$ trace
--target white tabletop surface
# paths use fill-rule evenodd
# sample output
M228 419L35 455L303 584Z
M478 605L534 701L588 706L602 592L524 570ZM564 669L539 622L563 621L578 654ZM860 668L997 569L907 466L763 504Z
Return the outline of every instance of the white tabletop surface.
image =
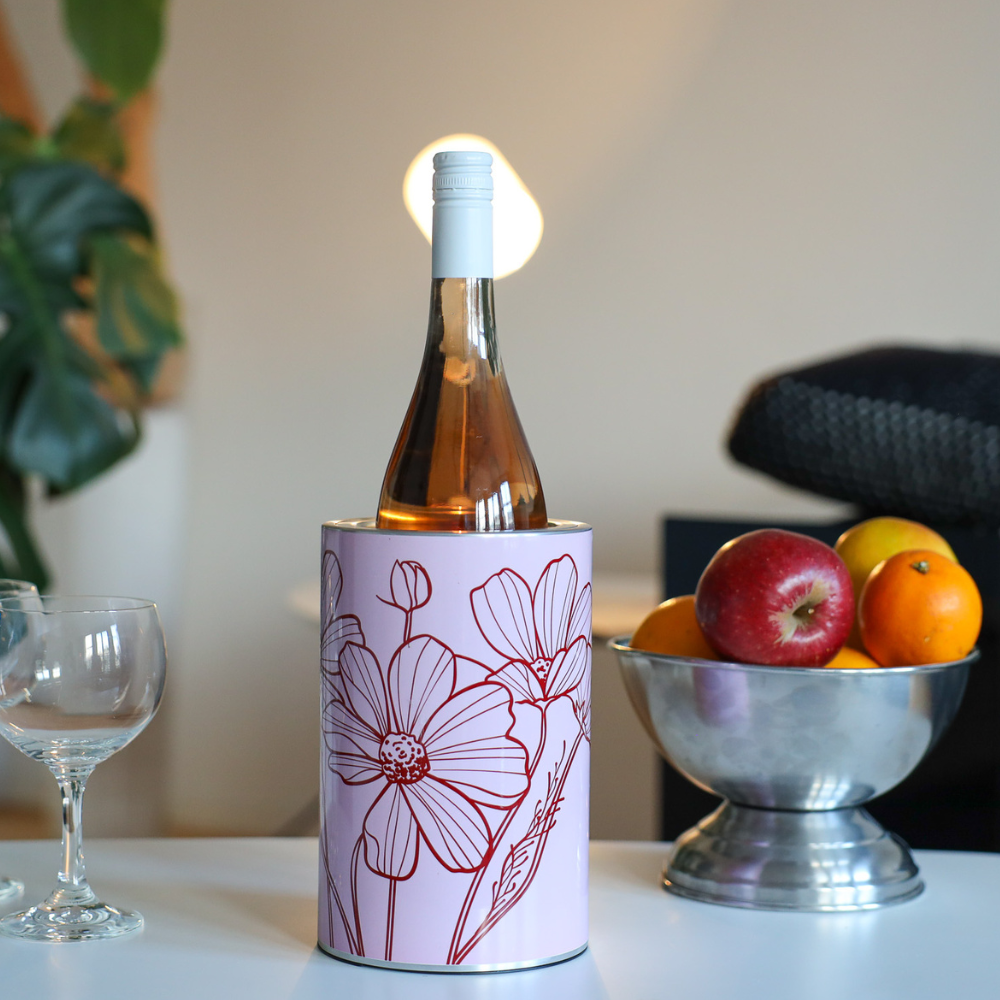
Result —
M594 843L591 850L591 948L579 958L548 968L506 974L449 976L382 971L338 962L315 949L317 845L313 839L92 841L87 847L88 872L95 889L111 902L141 910L147 921L143 933L110 942L51 945L0 939L0 998L41 1000L105 1000L109 998L247 1000L358 1000L446 998L450 1000L606 1000L762 998L769 1000L939 1000L954 997L970 1000L1000 997L1000 854L917 852L928 890L915 900L879 911L848 914L795 914L748 911L684 900L665 893L658 884L664 844ZM34 902L50 889L59 852L54 842L0 843L0 868L26 879L26 902Z

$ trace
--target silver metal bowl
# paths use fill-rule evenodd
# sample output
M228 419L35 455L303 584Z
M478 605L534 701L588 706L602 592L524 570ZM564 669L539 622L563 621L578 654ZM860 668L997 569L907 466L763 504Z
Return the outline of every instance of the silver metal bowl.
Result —
M753 908L804 910L848 910L873 908L913 898L924 889L915 863L903 840L883 829L861 806L901 782L934 745L956 714L976 652L952 663L874 670L772 667L701 660L646 653L629 648L627 636L608 643L617 652L624 682L637 714L662 755L689 780L726 800L718 809L676 840L663 877L669 891L697 899Z

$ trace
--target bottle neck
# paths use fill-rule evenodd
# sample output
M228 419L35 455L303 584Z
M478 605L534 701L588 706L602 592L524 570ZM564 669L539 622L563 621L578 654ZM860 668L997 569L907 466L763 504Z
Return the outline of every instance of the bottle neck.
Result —
M433 363L443 365L442 377L449 383L459 388L467 388L478 378L502 377L502 367L497 340L494 316L493 280L489 278L435 278L432 282L431 304L428 328L427 351L433 358Z
M433 211L432 238L432 279L488 279L492 281L493 267L492 205L488 198L452 196L436 200Z

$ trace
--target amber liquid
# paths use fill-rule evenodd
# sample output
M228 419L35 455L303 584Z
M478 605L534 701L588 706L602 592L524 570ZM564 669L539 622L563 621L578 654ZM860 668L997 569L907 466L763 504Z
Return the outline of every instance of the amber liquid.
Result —
M493 281L485 278L433 279L428 334L420 375L384 478L377 519L378 528L458 532L538 529L547 525L544 497L535 464L510 395L496 341L493 308Z

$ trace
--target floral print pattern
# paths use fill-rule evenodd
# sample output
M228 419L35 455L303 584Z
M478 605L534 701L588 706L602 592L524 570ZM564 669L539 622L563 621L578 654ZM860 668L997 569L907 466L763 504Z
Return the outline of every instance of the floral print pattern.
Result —
M579 746L590 741L590 584L580 588L576 564L568 554L549 562L533 589L514 569L503 568L469 593L472 615L495 660L489 665L457 654L436 636L415 633L420 612L433 598L432 580L423 565L413 560L395 561L378 600L401 613L401 638L386 668L369 645L357 614L339 614L344 577L337 554L324 551L321 647L325 765L338 778L345 795L357 795L354 846L340 842L337 875L325 851L330 936L343 935L348 953L370 956L373 934L378 957L392 961L397 894L425 863L469 878L440 962L461 965L517 904L532 884L560 814L560 806ZM373 881L384 886L384 913L370 913ZM560 735L550 741L548 716L555 712L562 720Z
M508 661L493 674L494 678L509 687L518 701L539 704L570 694L583 680L590 661L591 588L589 583L577 594L578 573L572 558L567 555L548 563L533 593L524 579L510 569L505 569L491 577L471 594L473 610L479 628L489 645Z
M349 642L341 658L342 699L334 699L325 707L324 725L329 751L328 766L348 784L380 782L383 786L364 819L365 859L369 869L385 877L407 880L414 872L421 842L426 843L439 862L450 871L467 872L478 867L490 845L490 829L481 807L510 808L527 789L526 748L509 735L514 723L509 692L497 683L479 683L457 691L455 655L431 636L417 636L396 650L385 680L373 651Z

